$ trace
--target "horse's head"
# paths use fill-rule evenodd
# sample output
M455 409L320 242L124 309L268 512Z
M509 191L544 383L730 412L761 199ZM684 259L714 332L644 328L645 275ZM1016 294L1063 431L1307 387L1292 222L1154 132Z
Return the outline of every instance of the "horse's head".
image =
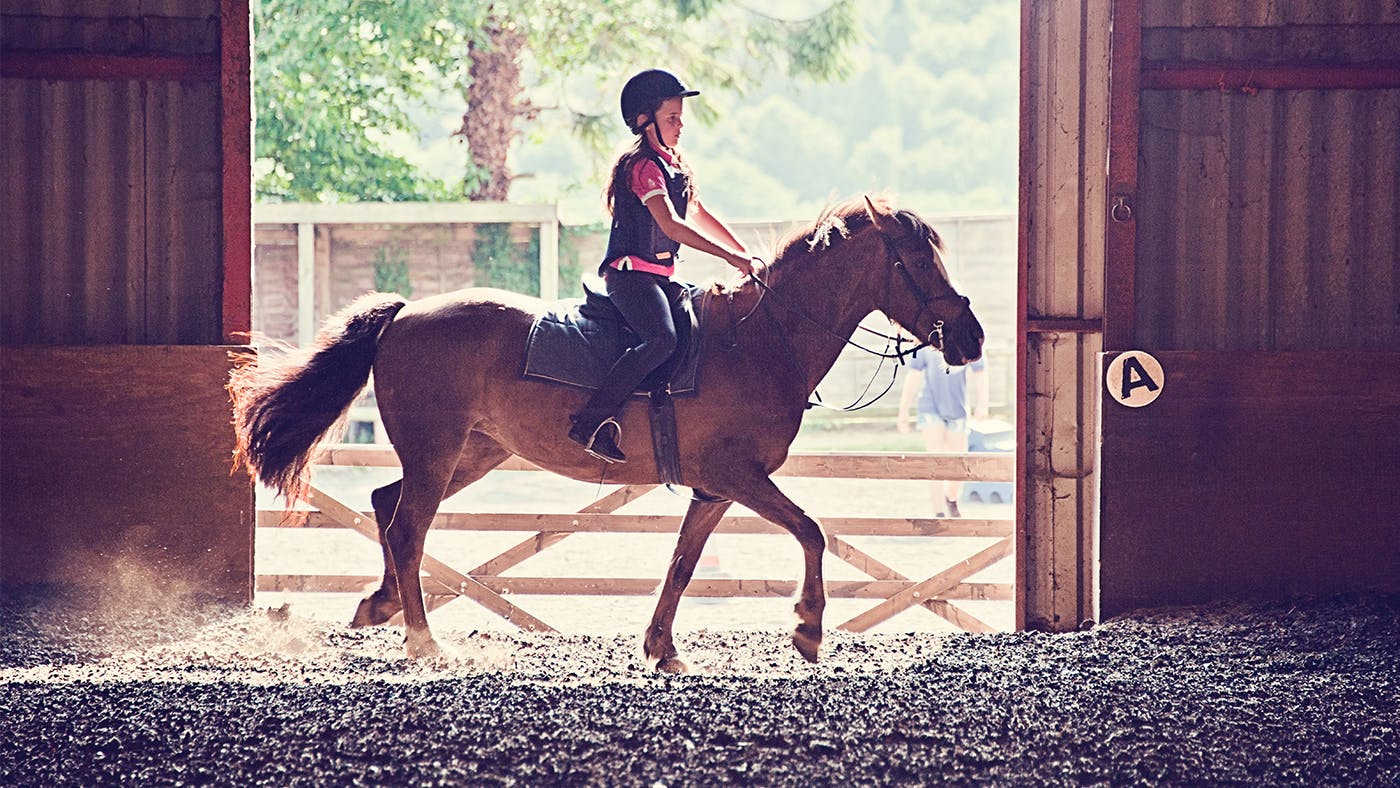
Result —
M981 358L984 332L967 299L954 290L940 256L941 244L936 234L919 216L907 211L893 211L877 206L866 197L866 210L885 246L886 263L889 267L886 290L880 305L885 314L921 340L940 350L949 365L957 366Z

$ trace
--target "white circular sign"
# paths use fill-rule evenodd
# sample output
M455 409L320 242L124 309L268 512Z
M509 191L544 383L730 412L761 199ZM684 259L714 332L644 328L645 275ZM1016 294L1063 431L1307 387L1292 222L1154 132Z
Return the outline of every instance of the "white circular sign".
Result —
M1162 391L1165 378L1161 365L1154 357L1143 351L1133 350L1119 353L1108 365L1105 376L1105 386L1111 397L1120 404L1130 407L1143 407L1155 401Z

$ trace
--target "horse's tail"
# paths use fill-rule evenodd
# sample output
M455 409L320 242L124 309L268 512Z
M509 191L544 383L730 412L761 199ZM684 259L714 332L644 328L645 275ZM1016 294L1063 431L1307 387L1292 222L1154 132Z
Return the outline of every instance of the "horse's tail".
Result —
M291 503L306 492L304 472L320 443L341 421L370 376L380 336L406 302L396 294L371 293L357 299L325 323L312 347L276 359L264 358L234 370L228 386L233 405L237 461L243 461L259 480L280 492Z

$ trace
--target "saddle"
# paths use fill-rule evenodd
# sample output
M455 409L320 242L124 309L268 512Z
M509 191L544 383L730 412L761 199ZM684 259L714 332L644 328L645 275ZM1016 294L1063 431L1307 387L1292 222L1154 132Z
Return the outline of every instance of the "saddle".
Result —
M616 360L627 350L640 342L610 298L585 287L585 298L560 301L554 309L537 318L532 325L528 336L523 376L593 390L597 388ZM634 395L648 395L659 390L674 394L695 394L697 386L696 375L699 356L699 320L695 302L704 291L698 285L686 284L679 309L685 319L677 319L677 347L674 353L641 383Z
M585 299L567 300L535 320L528 335L523 377L595 390L620 354L640 342L610 298L585 287ZM633 394L648 396L653 449L661 482L668 484L681 484L678 440L672 394L697 394L697 372L700 350L699 310L694 306L705 289L686 283L677 314L677 350L647 377Z

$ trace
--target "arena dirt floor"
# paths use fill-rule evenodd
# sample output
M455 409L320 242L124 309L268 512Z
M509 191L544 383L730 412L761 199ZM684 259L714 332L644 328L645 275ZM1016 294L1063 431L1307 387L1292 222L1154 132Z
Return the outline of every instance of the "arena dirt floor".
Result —
M1400 781L1400 596L1357 596L1146 611L1073 634L914 635L829 635L819 665L803 663L780 632L699 631L677 637L695 672L679 677L655 675L640 661L638 637L436 632L451 657L413 664L403 659L400 629L358 629L266 608L125 614L11 596L0 605L0 785L300 784L635 785L1115 784L1397 785Z

